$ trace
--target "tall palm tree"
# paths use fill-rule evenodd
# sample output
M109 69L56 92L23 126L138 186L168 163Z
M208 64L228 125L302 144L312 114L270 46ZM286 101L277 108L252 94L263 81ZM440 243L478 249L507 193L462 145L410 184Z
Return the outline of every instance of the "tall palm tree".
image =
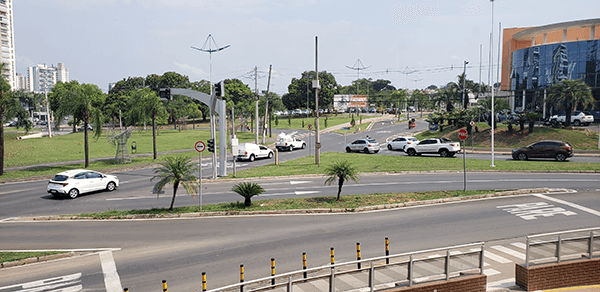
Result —
M331 185L338 179L338 188L337 199L339 202L342 188L345 181L352 180L358 183L359 177L358 172L354 166L350 162L346 161L338 161L333 164L325 169L325 174L329 176L324 183Z
M550 87L548 98L548 104L564 111L566 115L565 122L565 126L569 127L571 123L571 113L581 105L582 109L594 103L594 99L592 96L590 87L583 81L581 79L573 80L564 79L559 83L555 84Z
M156 92L148 88L142 88L130 92L130 107L132 115L139 119L147 121L148 118L152 121L153 141L153 158L158 159L156 141L156 120L160 113L165 112L165 108Z
M265 191L261 186L255 183L245 182L243 182L233 186L232 191L244 197L245 199L244 205L247 206L251 206L251 199L253 196L257 196Z
M182 156L176 157L167 157L164 162L160 163L160 166L154 169L155 176L151 177L151 181L157 178L160 180L155 185L153 191L157 193L157 197L166 185L170 184L173 188L173 195L169 209L169 211L172 211L179 185L182 185L188 193L195 195L196 186L198 181L194 174L196 171L196 164L191 162L191 158L187 158Z

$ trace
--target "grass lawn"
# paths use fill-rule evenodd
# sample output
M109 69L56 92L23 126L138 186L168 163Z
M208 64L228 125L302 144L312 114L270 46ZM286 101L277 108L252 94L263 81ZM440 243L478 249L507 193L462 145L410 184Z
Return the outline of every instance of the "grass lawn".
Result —
M177 214L203 212L228 212L233 213L243 211L262 211L285 210L320 209L342 209L348 211L352 211L360 207L402 203L414 201L420 201L455 197L468 196L493 193L501 191L480 191L470 190L465 192L461 191L444 191L422 192L400 193L382 193L355 195L342 195L339 202L336 200L337 186L331 190L332 196L320 197L259 200L260 196L254 197L251 206L245 207L242 196L238 202L203 205L201 212L198 206L181 207L177 207L170 213L167 208L155 208L148 210L128 210L122 211L116 210L112 210L96 213L90 213L75 215L79 217L102 219L111 218L121 218L129 215L152 214Z
M503 124L498 124L494 136L494 146L500 148L514 148L526 146L537 141L544 140L561 140L569 143L573 146L575 150L598 150L598 132L592 131L582 128L578 128L566 129L541 126L536 126L533 133L529 134L527 124L523 133L518 132L519 126L513 127L513 132L509 134L507 125ZM473 147L485 147L489 148L491 145L491 135L490 126L485 123L475 123L480 132L474 133L473 140ZM420 140L442 136L455 141L460 141L458 134L459 129L444 124L444 132L436 132L426 131L415 136ZM471 146L471 137L467 137L466 144L467 148Z
M32 258L50 255L65 253L64 251L47 251L43 252L0 252L0 263L7 262L18 261L23 259Z

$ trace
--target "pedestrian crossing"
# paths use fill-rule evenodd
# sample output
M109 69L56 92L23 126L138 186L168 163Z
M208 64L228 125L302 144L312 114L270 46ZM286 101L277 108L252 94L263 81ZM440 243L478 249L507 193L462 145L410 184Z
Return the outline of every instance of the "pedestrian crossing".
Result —
M526 246L522 239L518 241L506 241L486 243L484 255L484 273L487 277L487 291L509 291L516 288L514 273L516 264L524 264L525 260ZM431 254L424 257L423 261L414 262L413 271L413 284L445 279L444 271L445 267L444 254ZM408 270L408 264L404 263L376 269L374 278L375 290L381 290L396 286L407 286ZM337 274L335 278L335 291L354 291L358 292L369 291L369 277L368 268L363 271L359 272ZM295 292L329 291L330 285L329 281L330 277L326 276L316 280L296 281L292 287ZM477 267L479 259L477 254L469 256L454 258L449 263L451 278L459 275L458 271L464 270L474 266L472 273L478 273ZM549 259L556 256L556 245L549 244L530 249L530 259ZM588 248L584 241L570 243L561 247L561 254L585 254ZM283 286L272 290L274 291L287 291L287 287ZM468 251L476 251L479 249L471 249Z
M0 287L0 292L41 292L45 291L52 292L76 292L83 291L83 286L81 280L82 273L77 273L73 274L59 277L55 277L42 280L35 281L3 287Z

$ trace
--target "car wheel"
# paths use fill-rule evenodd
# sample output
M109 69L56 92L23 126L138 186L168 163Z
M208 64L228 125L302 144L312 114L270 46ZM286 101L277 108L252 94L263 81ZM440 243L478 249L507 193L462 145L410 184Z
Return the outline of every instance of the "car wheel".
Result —
M564 153L557 153L555 156L555 158L556 160L561 162L565 161L567 157L566 156Z
M527 160L527 155L524 153L519 153L517 156L518 160L524 161Z
M393 150L391 145L389 143L387 146L387 149L391 151L392 150Z
M410 148L405 152L409 155L407 156L414 156L416 155L416 151L412 148Z
M578 120L575 120L573 124L575 125L573 126L580 126L581 124L582 123Z
M293 147L291 144L288 148L288 151L291 151L289 152L293 151Z
M441 149L439 152L440 156L443 157L448 157L449 153L447 149Z
M273 156L273 152L269 152L268 157L270 160Z
M116 188L116 184L113 182L109 182L107 185L106 190L109 191L114 191Z
M346 149L346 152L350 153L351 151L352 150L348 147L346 147L345 151Z
M376 150L375 152L374 150L374 153L378 153L379 151L380 150Z
M364 148L363 151L364 153L369 154L370 152L368 148Z
M252 162L255 160L255 157L253 153L251 156L250 154L249 161Z
M301 149L305 149L306 148L306 144L304 142L301 147Z
M74 199L79 196L79 191L76 189L72 189L68 192L68 196L72 199Z

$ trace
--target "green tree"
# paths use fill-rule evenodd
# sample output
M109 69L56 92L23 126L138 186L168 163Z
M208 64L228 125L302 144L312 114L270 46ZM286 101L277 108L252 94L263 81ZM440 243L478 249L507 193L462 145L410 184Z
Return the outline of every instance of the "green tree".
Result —
M75 133L77 127L81 121L79 116L75 115L74 112L75 108L69 106L69 102L70 102L67 98L72 90L80 86L79 82L75 80L66 83L59 81L53 86L51 90L48 94L48 101L50 104L50 108L53 112L56 121L60 121L65 117L69 115L73 115L72 132ZM58 122L55 127L58 131Z
M308 93L308 98L309 108L314 109L315 107L315 103L314 88L312 87L312 83L315 78L315 71L305 71L300 78L293 78L288 86L288 93L282 96L282 101L288 110L289 109L305 108L307 101L307 91ZM333 96L339 92L338 85L333 74L323 71L319 73L319 82L321 88L319 92L319 108L332 108L333 104Z
M129 106L132 112L132 115L137 117L141 120L149 119L152 124L153 146L153 158L158 159L156 140L157 117L162 114L166 114L166 110L156 92L146 88L142 89L138 89L129 93L130 97L130 101Z
M244 205L247 206L251 206L251 199L253 196L257 196L265 192L264 188L261 186L255 183L251 182L242 182L238 184L237 184L232 187L232 191L240 195L245 198Z
M325 169L325 173L328 177L324 183L327 184L332 185L337 179L338 183L338 188L337 199L339 202L341 193L342 187L345 181L352 180L358 183L359 177L358 173L356 169L350 162L346 161L338 161L329 166Z
M196 171L196 164L191 162L191 158L180 156L174 157L167 157L164 162L160 163L159 167L155 168L154 171L155 175L151 179L151 181L158 178L159 180L155 185L153 191L159 196L160 193L166 185L172 185L173 189L173 194L169 209L167 210L172 211L179 186L181 185L185 188L187 192L193 194L195 200L195 191L198 179L193 175Z
M590 87L583 81L581 79L573 80L564 79L559 83L552 85L549 90L548 100L548 104L556 109L562 110L566 113L565 126L568 127L572 124L570 118L573 111L577 109L577 107L582 107L582 109L593 104L595 99L592 96Z
M2 78L0 78L0 122L4 123L5 119L9 119L18 116L28 116L26 111L21 104L17 95L13 94L10 85L4 77L4 74L2 74ZM0 176L4 174L4 129L3 125L0 125ZM0 73L5 73L4 72L5 63L0 63ZM24 122L21 117L17 120L19 124L23 124ZM25 121L29 121L26 118Z

